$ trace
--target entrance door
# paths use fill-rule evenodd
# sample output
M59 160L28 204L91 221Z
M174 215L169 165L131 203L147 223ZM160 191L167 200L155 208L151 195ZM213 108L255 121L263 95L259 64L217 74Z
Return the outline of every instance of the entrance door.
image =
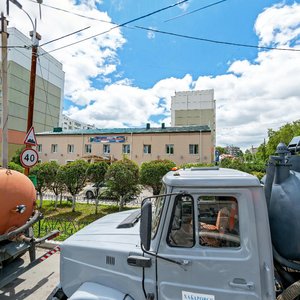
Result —
M249 221L255 222L255 216L252 204L243 193L217 194L212 191L204 194L184 195L177 195L172 202L172 208L169 213L165 225L169 224L169 229L162 237L158 251L159 255L181 263L181 265L157 257L158 300L178 299L187 300L242 300L266 299L261 294L261 284L258 249L255 226L250 226Z

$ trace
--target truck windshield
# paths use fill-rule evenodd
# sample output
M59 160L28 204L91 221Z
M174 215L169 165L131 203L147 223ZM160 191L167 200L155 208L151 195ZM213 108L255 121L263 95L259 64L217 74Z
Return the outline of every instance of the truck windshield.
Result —
M152 239L155 237L157 232L161 217L164 203L165 198L166 197L162 195L164 194L166 190L164 186L163 187L160 193L162 196L155 198L152 199Z

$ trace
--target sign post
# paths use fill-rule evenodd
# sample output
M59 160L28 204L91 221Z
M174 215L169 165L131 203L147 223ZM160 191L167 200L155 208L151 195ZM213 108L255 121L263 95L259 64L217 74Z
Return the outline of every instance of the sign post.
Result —
M33 167L38 161L38 154L35 150L30 147L32 146L36 146L37 142L35 134L34 127L31 127L28 131L25 138L24 143L27 147L21 152L20 156L20 160L22 165L25 169L24 174L28 176L29 174L29 168Z
M38 154L36 151L36 150L30 148L26 148L21 152L20 157L20 159L21 163L24 168L28 168L28 169L34 166L38 161Z

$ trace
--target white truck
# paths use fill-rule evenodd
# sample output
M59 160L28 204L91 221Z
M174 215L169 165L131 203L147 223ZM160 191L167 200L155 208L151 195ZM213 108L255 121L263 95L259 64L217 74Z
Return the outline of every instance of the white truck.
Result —
M299 282L300 260L300 190L300 156L290 155L286 146L278 145L278 156L271 157L264 186L256 177L236 170L214 168L201 168L181 169L167 173L163 179L163 187L160 196L144 199L141 210L126 211L106 216L89 225L66 240L61 246L60 285L55 297L59 299L82 300L108 299L113 300L166 300L170 299L191 300L225 300L294 299L300 294Z

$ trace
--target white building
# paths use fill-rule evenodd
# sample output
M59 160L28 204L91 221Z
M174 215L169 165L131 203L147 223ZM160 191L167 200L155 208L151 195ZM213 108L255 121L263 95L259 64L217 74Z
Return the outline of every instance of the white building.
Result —
M20 47L12 47L8 49L8 70L7 74L8 78L8 153L10 158L23 144L27 129L28 105L30 81L31 59L31 47L32 43L29 37L27 37L15 28L8 28L8 46L22 46ZM45 52L43 49L39 48L37 61L33 121L35 132L39 132L46 131L58 126L63 107L64 89L64 73L62 69L62 64L53 57ZM2 85L0 88L0 107L2 107ZM2 133L0 129L0 137L2 143Z
M60 123L60 127L64 130L68 130L85 129L95 129L95 125L91 125L87 124L74 120L63 114L62 113L62 117Z
M211 129L212 146L215 147L216 141L216 106L214 98L214 89L209 90L187 91L175 92L175 96L172 96L171 105L171 126L189 126L194 125L203 126L208 125ZM212 153L215 151L212 149Z

